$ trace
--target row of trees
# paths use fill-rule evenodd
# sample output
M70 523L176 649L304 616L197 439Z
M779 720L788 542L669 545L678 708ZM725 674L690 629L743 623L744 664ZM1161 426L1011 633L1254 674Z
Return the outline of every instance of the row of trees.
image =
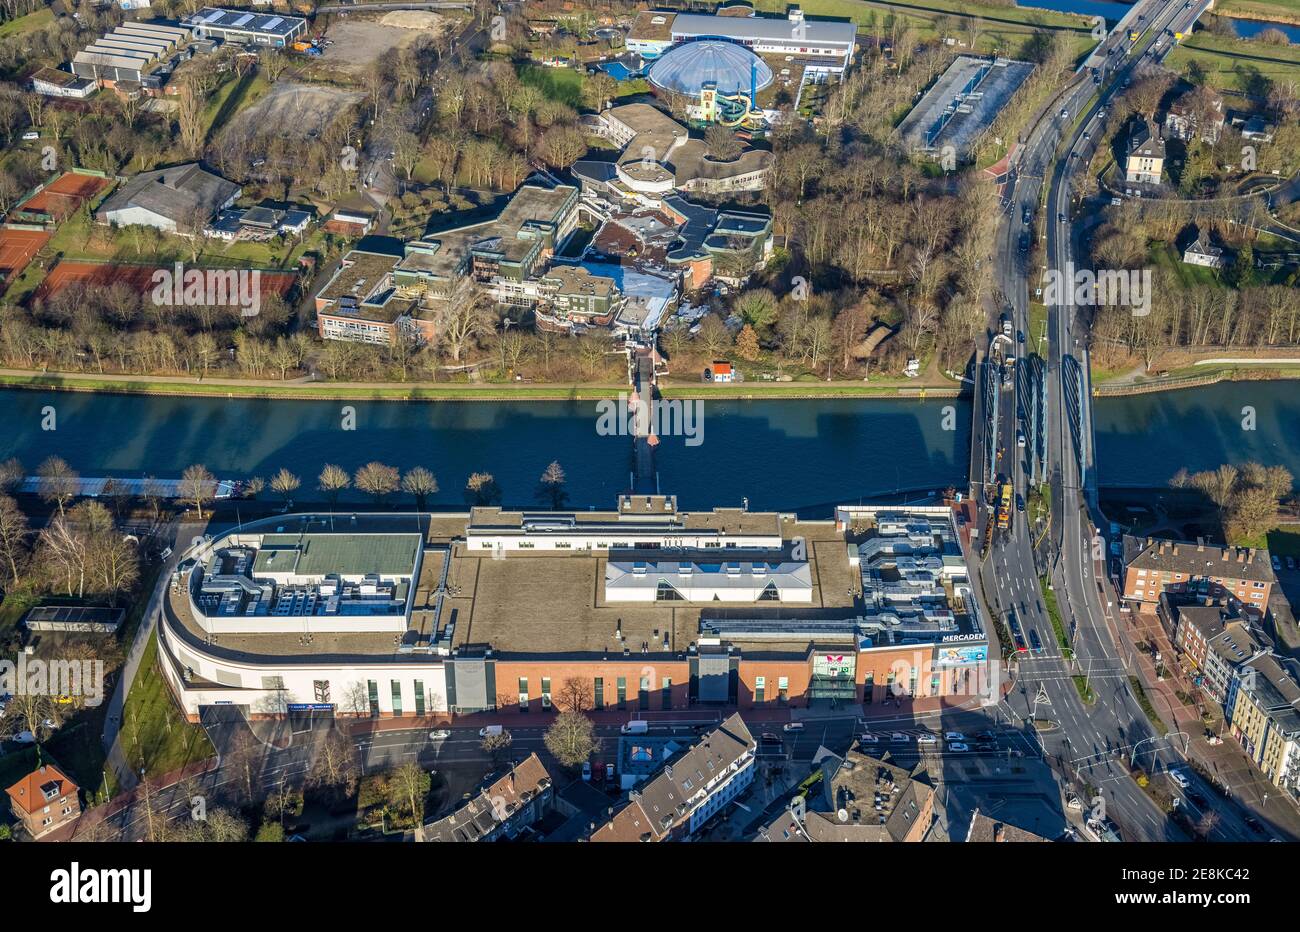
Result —
M1293 495L1293 476L1286 468L1279 466L1268 467L1255 462L1249 462L1239 467L1227 463L1213 470L1191 473L1182 469L1169 481L1172 488L1197 490L1213 503L1218 510L1225 537L1230 542L1249 542L1257 539L1277 525L1279 503Z
M436 476L424 466L414 466L403 473L395 467L374 461L359 467L353 474L337 464L325 464L317 478L316 489L324 494L332 506L337 505L340 496L350 488L371 496L376 504L400 490L414 497L418 510L425 510L429 498L440 491ZM195 507L202 520L204 507L214 500L216 479L205 465L195 464L184 469L180 488L181 498ZM539 478L536 494L537 500L559 509L568 498L565 473L558 461L552 461ZM282 467L267 480L257 476L247 483L248 493L255 497L268 488L287 503L302 485L301 477ZM500 504L502 491L491 473L475 471L467 478L463 492L466 503L472 505Z

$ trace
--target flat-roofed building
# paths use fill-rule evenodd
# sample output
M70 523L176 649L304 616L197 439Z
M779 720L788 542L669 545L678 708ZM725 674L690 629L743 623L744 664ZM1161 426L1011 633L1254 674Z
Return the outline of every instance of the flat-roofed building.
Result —
M184 24L192 28L196 39L215 38L223 41L283 48L289 45L307 30L307 20L300 17L215 8L204 8L185 19Z
M791 7L784 18L764 16L726 16L648 11L639 13L626 39L628 50L654 60L680 44L700 39L726 39L760 54L796 56L814 65L814 70L826 74L841 75L851 64L856 45L856 27L852 22L807 19L798 7Z
M989 690L986 629L971 590L951 508L911 506L906 509L842 507L831 522L734 509L681 513L670 496L623 496L611 511L513 511L482 507L462 515L286 515L252 523L198 548L185 562L168 595L161 640L171 682L189 716L216 702L246 706L251 714L278 714L316 705L341 714L382 716L550 711L561 695L580 695L585 708L637 713L696 708L749 709L843 705L929 697L965 703Z
M74 74L49 67L43 67L31 75L30 82L33 91L44 96L84 99L95 93L99 88L94 81Z

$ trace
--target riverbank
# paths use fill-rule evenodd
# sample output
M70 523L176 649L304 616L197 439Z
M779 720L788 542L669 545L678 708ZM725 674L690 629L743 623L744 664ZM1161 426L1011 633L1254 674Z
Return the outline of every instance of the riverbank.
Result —
M0 369L0 387L32 390L201 397L260 398L323 401L593 401L616 398L629 390L625 384L539 383L454 383L330 382L305 379L289 380L188 379L176 376L104 375ZM964 391L957 383L922 385L902 380L882 380L878 382L843 381L819 382L762 382L719 384L661 382L660 393L666 399L717 399L721 400L849 398L936 398L959 397Z
M1291 25L1300 25L1300 5L1293 0L1219 0L1211 10L1213 14L1230 18L1266 22L1276 22Z
M1300 358L1293 361L1278 358L1256 359L1243 357L1207 359L1166 371L1162 375L1149 376L1136 369L1124 372L1100 373L1093 369L1093 397L1118 397L1209 386L1222 382L1271 381L1284 381L1300 379Z

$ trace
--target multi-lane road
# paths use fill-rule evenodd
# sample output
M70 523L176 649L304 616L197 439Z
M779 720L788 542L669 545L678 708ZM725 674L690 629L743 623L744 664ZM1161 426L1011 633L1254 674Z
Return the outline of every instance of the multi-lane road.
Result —
M1015 718L1055 721L1060 728L1042 735L1044 750L1081 781L1099 789L1109 815L1122 827L1126 840L1180 840L1186 836L1131 779L1125 764L1130 759L1157 773L1177 764L1183 735L1165 736L1154 728L1134 696L1126 667L1107 628L1107 606L1095 575L1096 480L1093 460L1086 321L1073 304L1048 306L1047 417L1046 455L1051 486L1051 519L1048 528L1029 528L1023 514L1015 514L1011 533L998 538L984 565L985 588L1000 613L1013 612L1029 638L1031 631L1042 647L1012 662L1013 689L1003 704ZM1202 0L1143 0L1090 57L1078 77L1030 132L1004 190L1006 215L997 244L1000 288L1007 297L1014 328L1031 341L1028 298L1043 278L1021 246L1023 234L1044 236L1047 267L1063 278L1077 256L1072 200L1076 173L1088 164L1101 137L1111 102L1143 62L1160 62L1172 46L1171 32L1188 32L1207 4ZM997 419L998 445L1011 453L1004 465L1020 496L1028 497L1023 450L1016 445L1018 403L1009 397ZM1046 574L1071 648L1062 648L1045 604L1033 538L1046 534ZM1220 804L1212 839L1252 839L1239 810ZM1192 783L1186 792L1161 775L1195 820L1199 817L1197 797L1213 797L1197 776L1189 773ZM1083 677L1093 699L1085 705L1074 677ZM1129 29L1142 33L1138 43L1129 42Z

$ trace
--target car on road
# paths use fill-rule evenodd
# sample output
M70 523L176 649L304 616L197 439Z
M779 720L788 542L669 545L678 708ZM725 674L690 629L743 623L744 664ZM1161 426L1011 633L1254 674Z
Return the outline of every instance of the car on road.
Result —
M502 725L488 725L479 730L479 734L480 738L486 738L490 736L501 735L504 730Z
M1186 789L1190 786L1190 782L1180 769L1175 768L1171 768L1168 772L1169 777L1182 789Z
M945 733L945 740L951 742L963 742L967 739L963 733L956 731L949 731Z
M1017 493L1016 498L1016 503L1017 511L1023 513L1026 507L1023 495Z
M1025 207L1023 214L1023 221L1026 225L1031 223L1033 214L1031 208Z
M648 731L648 722L644 720L633 720L621 726L620 730L622 734L646 734Z
M1058 222L1062 223L1066 223L1066 215L1063 211L1058 214Z
M766 732L761 735L760 740L762 744L782 745L782 740L780 736L774 733Z
M1042 644L1036 630L1030 628L1029 636L1032 649L1036 652L1042 650Z
M916 741L920 744L933 744L937 743L937 739L935 735L927 733L922 733L917 735Z
M794 732L801 731L805 728L802 722L788 722L783 727L784 731L789 732Z
M968 752L970 749L967 744L959 742L950 742L948 745L948 751L956 753L964 752Z
M592 766L590 761L584 761L582 765L582 770L581 775L583 781L588 782L592 779Z
M1069 118L1069 113L1068 108L1063 108L1059 114L1060 118L1064 120Z
M1246 825L1254 834L1265 837L1268 833L1259 820L1252 816L1247 816L1243 819Z
M1018 652L1023 652L1027 650L1026 645L1021 627L1013 611L1008 613L1008 625L1011 632Z
M1208 807L1208 801L1202 794L1189 790L1186 794L1189 801L1200 809L1204 809Z
M907 743L911 741L910 736L904 733L896 732L891 734L891 743Z
M868 732L860 735L858 741L862 744L875 744L879 742L879 738L874 734Z
M451 737L451 731L448 729L438 729L431 731L429 736L430 740L443 740Z
M1016 440L1018 448L1025 448L1027 443L1026 436L1022 430L1017 430Z

